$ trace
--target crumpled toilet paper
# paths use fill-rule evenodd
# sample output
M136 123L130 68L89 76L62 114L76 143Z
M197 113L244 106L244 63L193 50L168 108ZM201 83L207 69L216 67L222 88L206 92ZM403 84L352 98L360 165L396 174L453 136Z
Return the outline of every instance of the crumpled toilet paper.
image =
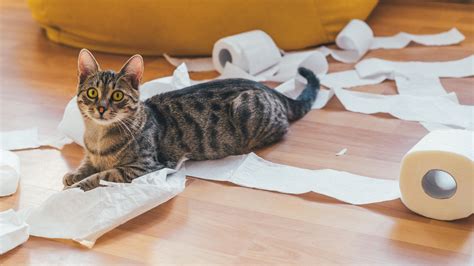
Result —
M30 227L30 234L37 237L72 239L88 247L92 247L97 239L104 234L123 223L169 200L184 190L185 184L185 178L184 169L177 171L169 169L163 169L145 175L133 180L132 183L126 183L100 182L104 186L85 192L77 188L65 190L57 193L50 197L38 207L30 210L26 215L26 222Z
M10 209L6 211L0 212L0 255L3 254L12 249L27 241L29 237L29 227L18 214L14 211Z

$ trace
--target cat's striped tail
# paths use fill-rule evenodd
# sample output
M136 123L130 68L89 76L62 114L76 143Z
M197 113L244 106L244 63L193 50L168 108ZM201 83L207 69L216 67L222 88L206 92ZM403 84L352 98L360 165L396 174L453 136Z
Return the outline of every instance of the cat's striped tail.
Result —
M320 88L320 84L319 80L316 76L311 70L301 67L298 69L298 73L302 76L307 80L307 84L305 88L295 101L290 99L289 104L288 117L289 121L293 121L297 120L301 118L310 111L312 106L316 99Z

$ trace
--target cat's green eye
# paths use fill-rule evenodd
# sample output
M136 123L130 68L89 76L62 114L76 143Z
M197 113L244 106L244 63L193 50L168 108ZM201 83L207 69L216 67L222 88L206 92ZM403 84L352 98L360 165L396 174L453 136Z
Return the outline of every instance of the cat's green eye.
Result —
M114 93L113 91L112 98L115 101L121 101L123 99L124 95L125 94L121 91L115 91Z
M87 96L92 99L94 99L98 97L98 93L97 89L93 88L89 88L87 91Z

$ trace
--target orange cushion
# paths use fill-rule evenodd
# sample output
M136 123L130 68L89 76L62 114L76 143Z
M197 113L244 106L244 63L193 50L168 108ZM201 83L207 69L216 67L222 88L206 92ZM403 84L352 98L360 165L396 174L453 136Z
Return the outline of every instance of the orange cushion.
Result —
M28 0L34 19L44 28L49 39L55 42L72 46L107 52L128 54L139 53L146 55L158 55L166 52L175 55L209 55L216 40L226 36L255 29L260 29L268 33L281 49L288 50L300 49L334 41L337 34L350 19L356 18L365 20L375 6L378 0L335 0L331 1L313 0L161 0L154 1L146 0L123 1L107 0L87 1L83 0Z

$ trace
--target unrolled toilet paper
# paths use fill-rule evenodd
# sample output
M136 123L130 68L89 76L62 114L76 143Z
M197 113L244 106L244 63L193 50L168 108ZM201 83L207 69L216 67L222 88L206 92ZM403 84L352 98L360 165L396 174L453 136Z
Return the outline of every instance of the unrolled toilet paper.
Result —
M412 41L421 45L430 46L436 46L457 44L465 39L465 36L455 28L448 31L435 34L410 34L405 32L401 32L392 36L382 37L375 37L371 45L370 49L398 49L406 47Z
M227 181L241 186L290 194L301 194L311 192L322 194L352 204L360 205L391 200L399 198L399 191L397 182L394 180L386 180L373 178L357 175L351 173L329 169L310 170L286 165L273 163L265 160L253 153L237 156L231 156L218 160L198 162L199 161L190 161L186 162L186 174L192 176L207 180L222 181Z
M472 76L474 75L474 55L469 56L461 59L449 61L429 62L408 62L392 61L375 58L366 59L356 64L355 69L361 78L368 78L380 76L385 76L393 80L396 74L408 76L413 75L429 75L435 77L449 77L456 78Z
M362 20L354 19L349 22L337 36L335 41L338 49L334 49L323 46L311 50L300 52L283 53L283 58L278 48L269 35L259 30L250 31L222 38L215 43L211 58L174 58L168 55L164 55L168 62L175 66L186 63L190 71L208 71L214 69L222 74L228 61L251 75L258 75L272 81L285 82L282 77L295 73L298 65L312 52L319 52L325 56L331 55L336 60L346 63L354 63L360 60L369 50L378 49L398 49L406 47L412 41L421 45L434 46L457 44L465 39L464 35L455 28L448 31L435 34L413 34L401 32L392 36L375 37L371 28ZM271 77L277 70L281 77Z
M431 132L413 147L403 158L399 181L402 201L408 208L417 213L427 217L442 220L454 220L470 216L474 211L474 131L456 130L450 130L439 130Z

